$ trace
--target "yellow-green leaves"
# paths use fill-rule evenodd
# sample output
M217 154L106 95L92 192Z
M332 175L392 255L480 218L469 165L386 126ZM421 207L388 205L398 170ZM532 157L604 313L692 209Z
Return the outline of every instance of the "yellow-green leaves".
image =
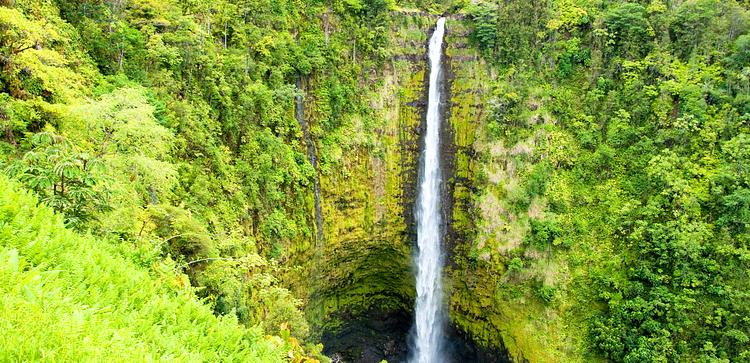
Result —
M258 328L243 328L232 317L218 318L186 289L158 280L131 261L128 247L74 234L64 228L57 217L47 207L38 207L36 200L27 193L17 191L18 186L0 176L0 252L0 357L20 361L130 362L139 361L211 362L222 361L253 362L279 362L292 350L297 357L305 356L296 340L275 338L273 342L262 338ZM173 266L165 269L163 277L173 280L185 277L175 273Z
M57 40L58 35L49 25L39 21L34 21L27 19L25 15L18 10L6 7L0 7L0 51L7 57L11 57L27 50L35 48L40 48L47 43L53 41Z
M546 25L548 29L558 31L569 32L580 26L587 24L591 21L587 10L579 6L576 1L570 0L565 0L563 1L557 1L553 2L554 6L553 10L554 16Z

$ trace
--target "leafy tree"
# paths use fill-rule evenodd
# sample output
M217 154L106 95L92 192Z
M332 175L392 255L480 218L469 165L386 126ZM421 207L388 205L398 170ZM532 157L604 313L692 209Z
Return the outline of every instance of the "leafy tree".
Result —
M746 66L750 61L750 34L745 34L737 38L735 42L735 48L733 53L729 58L731 64L739 69L741 69Z
M17 58L24 52L35 49L40 49L49 42L57 39L58 35L39 21L32 21L28 19L18 10L0 6L0 69L4 70L0 76L0 91L5 91L18 98L28 98L29 94L22 87L23 78L28 76L18 64Z
M633 58L640 57L648 52L649 41L653 34L653 30L650 26L646 18L646 10L642 5L635 3L626 3L611 8L607 13L604 21L612 43L614 50L619 50L624 56Z
M9 174L18 178L29 188L41 196L41 200L47 203L57 211L65 215L67 224L73 227L81 228L107 208L107 189L102 185L101 180L100 162L86 153L77 152L75 148L67 139L50 132L42 132L34 135L32 141L32 150L28 152L19 160L6 169Z
M293 297L287 289L281 287L275 275L278 267L268 265L263 258L253 253L239 258L210 260L205 260L205 270L199 279L202 286L206 286L215 301L215 308L221 315L236 312L239 319L250 326L261 325L265 331L275 334L291 334L300 339L306 338L309 332L308 324L300 310L301 301Z
M497 29L498 25L498 12L496 7L490 3L480 3L469 8L468 13L472 20L473 21L474 31L473 35L477 41L480 49L484 51L487 55L491 55L497 50L498 42L498 33Z
M496 326L484 320L486 308L499 316L509 316L505 310L488 306L512 306L532 296L548 302L559 297L577 307L572 311L548 305L542 310L571 315L554 320L560 323L589 322L579 331L587 337L578 345L558 336L561 348L555 352L564 355L572 348L571 360L598 355L615 362L742 361L748 358L747 342L750 331L747 296L748 193L747 152L747 81L745 56L748 8L740 1L698 0L675 3L618 1L598 2L561 0L549 2L535 16L546 19L542 30L517 9L535 2L505 1L498 6L498 53L485 55L490 63L499 63L497 79L491 82L490 112L484 131L475 145L484 171L501 170L503 182L479 180L476 195L502 195L496 215L485 212L477 223L482 226L498 223L490 232L480 231L476 242L490 252L489 260L511 260L509 268L518 269L518 256L523 256L523 274L498 282L490 276L505 272L501 266L464 264L465 276L494 288L495 300L482 305L482 314L472 312L479 304L462 302L466 295L458 295L455 310L480 339ZM517 342L529 338L546 347L556 332L551 322L540 334L508 333ZM510 41L514 54L497 61L507 37L517 39L531 31L538 42ZM540 327L527 319L509 317L512 326ZM486 289L471 287L470 297L488 293ZM516 95L510 108L506 89ZM525 67L528 58L536 60L537 67ZM497 250L485 246L496 239ZM521 234L523 243L513 245Z

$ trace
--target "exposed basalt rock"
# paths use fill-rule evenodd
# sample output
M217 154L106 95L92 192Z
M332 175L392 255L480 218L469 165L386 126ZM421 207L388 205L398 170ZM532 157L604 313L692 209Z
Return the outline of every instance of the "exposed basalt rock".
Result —
M479 57L476 55L460 55L462 56L458 56L454 57L453 61L456 62L474 62L479 60Z
M394 62L395 61L405 61L413 63L415 63L419 61L423 58L423 55L409 54L398 54L400 55L396 55L392 58Z
M384 360L391 362L403 362L407 359L408 349L407 341L402 338L407 334L410 327L410 316L403 312L384 313L379 311L371 311L352 319L346 326L334 333L327 333L323 336L323 340L328 343L325 347L325 353L335 361L344 362L378 363Z
M440 16L423 11L417 10L409 10L403 9L401 10L397 10L392 12L392 14L396 15L414 17L418 17L425 18L433 20L437 20Z
M302 77L297 74L296 82L297 91L301 93L295 97L295 116L302 131L306 146L308 159L315 173L313 180L314 205L316 238L316 246L320 246L323 242L323 218L320 197L320 183L319 170L317 160L317 154L313 140L305 119L304 106L304 96L305 90L303 87Z

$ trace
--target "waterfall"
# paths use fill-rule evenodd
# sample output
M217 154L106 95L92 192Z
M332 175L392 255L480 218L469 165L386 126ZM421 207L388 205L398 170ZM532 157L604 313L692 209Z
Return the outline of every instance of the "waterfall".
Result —
M442 232L441 190L440 147L440 90L439 79L441 71L441 63L445 18L440 17L429 43L429 53L430 71L427 115L426 116L426 134L424 140L424 148L420 170L420 182L416 215L418 252L416 259L416 283L417 295L415 311L415 338L412 359L413 363L438 363L443 361L442 348L444 318L442 284L442 268L443 260L441 248Z
M313 183L314 191L314 205L315 213L316 235L316 244L319 248L323 241L323 222L320 191L320 181L318 173L318 168L314 143L306 122L304 119L304 108L302 83L300 75L296 76L296 86L299 92L295 99L295 116L303 132L303 135L306 143L308 156L310 162L315 172Z

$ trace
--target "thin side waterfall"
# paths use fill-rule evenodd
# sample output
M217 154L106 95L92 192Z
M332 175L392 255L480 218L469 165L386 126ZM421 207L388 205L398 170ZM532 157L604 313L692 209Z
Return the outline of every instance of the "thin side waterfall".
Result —
M415 322L416 328L412 363L442 363L443 333L445 319L443 306L442 279L443 258L441 249L442 229L441 193L440 140L439 136L441 117L439 105L441 97L439 84L441 69L442 45L446 18L440 17L429 43L430 72L425 142L420 171L420 182L416 215L418 251L416 259L416 284L417 296L415 310Z
M306 122L304 118L304 111L303 92L301 78L298 74L296 80L296 86L299 92L295 99L295 116L303 132L307 148L309 161L315 172L313 183L314 189L314 199L316 234L316 244L319 248L323 241L323 222L321 202L320 191L320 180L318 174L318 168L314 143Z

